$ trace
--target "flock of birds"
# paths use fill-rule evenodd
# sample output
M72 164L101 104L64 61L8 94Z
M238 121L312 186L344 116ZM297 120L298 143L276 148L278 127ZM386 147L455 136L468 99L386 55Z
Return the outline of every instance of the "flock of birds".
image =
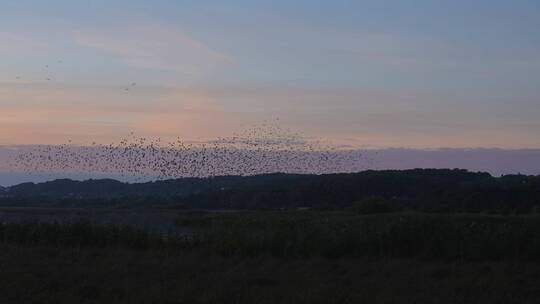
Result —
M25 149L14 158L11 166L16 170L31 174L53 173L57 175L64 173L83 173L87 175L110 175L122 177L137 181L144 180L190 177L206 177L230 175L244 176L279 172L284 173L317 174L359 171L369 169L373 159L366 159L360 151L343 151L317 140L311 140L302 135L280 127L278 119L272 123L264 123L229 137L223 137L203 142L184 141L179 138L169 142L162 141L159 137L154 139L136 136L132 133L118 142L105 145L94 142L90 145L74 145L70 139L67 144L34 146L30 149ZM46 81L51 81L54 75L48 64L43 69ZM126 93L138 86L133 82L123 88ZM16 80L21 80L22 76L16 76ZM62 60L58 60L56 64L62 64Z
M105 145L94 143L90 145L75 145L69 140L67 144L59 145L38 146L16 155L13 165L20 171L31 173L53 172L57 174L83 172L87 174L112 175L127 178L134 181L191 177L209 177L231 175L244 176L279 172L283 173L318 174L361 171L369 168L370 161L363 158L362 152L357 150L343 151L317 140L310 140L301 135L282 128L278 124L265 123L229 137L224 137L202 142L184 141L179 138L166 142L159 138L151 139L132 134L116 143Z
M44 75L44 80L48 82L53 80L53 72L49 65L50 64L47 64L43 66L41 75ZM17 81L25 79L20 75L18 75L14 77ZM59 60L55 63L60 64L64 63L63 62L62 60Z

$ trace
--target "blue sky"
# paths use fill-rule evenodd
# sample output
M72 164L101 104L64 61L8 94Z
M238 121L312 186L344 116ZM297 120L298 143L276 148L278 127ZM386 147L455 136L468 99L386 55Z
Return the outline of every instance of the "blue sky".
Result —
M278 117L285 124L306 134L360 147L459 148L540 148L540 3L535 1L141 1L39 1L2 1L0 15L0 145L63 143L68 137L82 143L115 140L131 131L147 136L206 138L229 134L244 125Z

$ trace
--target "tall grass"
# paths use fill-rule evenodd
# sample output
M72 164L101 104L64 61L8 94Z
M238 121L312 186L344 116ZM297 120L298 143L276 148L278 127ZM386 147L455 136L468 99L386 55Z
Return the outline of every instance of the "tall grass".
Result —
M58 224L0 224L0 244L15 244L25 246L45 246L79 248L125 248L139 250L164 250L170 253L192 251L213 255L246 257L269 256L284 258L300 258L317 257L336 258L365 257L414 258L473 261L490 260L521 260L540 261L540 216L447 215L404 213L365 215L343 212L262 212L221 214L203 213L199 214L187 213L178 218L177 224L190 227L193 231L192 235L157 234L125 226L100 226L88 223Z
M331 258L368 256L379 257L412 257L441 259L486 260L513 259L540 260L540 216L442 215L404 213L396 214L360 215L325 212L265 213L252 213L200 216L199 223L192 218L188 220L195 226L195 238L200 246L210 251L224 255L254 256L267 254L280 257L297 257L322 256ZM179 224L185 223L185 219L180 219Z

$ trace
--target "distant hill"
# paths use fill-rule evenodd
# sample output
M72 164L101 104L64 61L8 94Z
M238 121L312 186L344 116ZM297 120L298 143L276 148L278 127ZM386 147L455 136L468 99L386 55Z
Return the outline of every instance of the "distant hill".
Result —
M142 183L124 183L111 179L103 179L80 181L68 179L62 179L41 183L24 183L6 188L9 192L10 197L30 199L34 198L47 199L102 199L106 200L120 198L150 197L155 198L186 197L204 192L221 191L233 188L240 189L246 186L251 188L256 187L263 187L268 185L307 178L307 175L271 174L247 177L233 176L225 176L209 178L184 178Z
M48 182L40 183L25 183L9 187L9 192L12 197L21 198L34 198L38 197L42 198L61 199L69 198L86 199L111 199L121 197L129 197L148 196L159 197L184 196L206 190L214 183L208 179L197 179L187 178L181 179L134 184L124 183L110 179L89 180L83 181L76 181L68 179L60 179Z
M242 177L238 176L226 176L210 178L188 178L131 184L109 179L80 181L64 179L37 184L27 183L9 187L0 201L0 205L21 206L70 206L163 207L206 209L269 209L306 207L319 208L349 208L372 198L389 202L393 209L427 210L437 212L451 211L462 212L496 211L513 212L529 212L540 208L540 177L519 175L493 177L487 173L477 173L456 169L416 169L410 170L368 171L349 174L309 175L279 174L272 174Z

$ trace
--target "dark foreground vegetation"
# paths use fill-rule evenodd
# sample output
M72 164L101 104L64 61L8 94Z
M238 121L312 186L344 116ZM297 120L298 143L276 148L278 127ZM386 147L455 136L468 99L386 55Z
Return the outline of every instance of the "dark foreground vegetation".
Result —
M0 190L0 303L341 303L540 303L540 177L516 175L496 178L484 173L473 173L462 170L410 170L406 171L369 171L355 174L311 175L274 174L248 177L219 177L208 179L183 179L141 184L126 184L110 180L80 181L61 180L40 184L24 184Z
M500 177L494 177L486 173L475 173L464 170L439 170L419 169L402 171L369 171L351 174L306 175L274 174L244 177L228 176L201 179L191 178L136 184L127 184L112 180L92 180L81 182L66 180L60 180L39 184L27 183L0 190L0 206L58 207L85 208L91 207L108 208L147 208L263 210L292 209L296 208L341 209L361 205L367 200L379 199L379 204L374 207L370 205L361 207L367 212L421 211L434 213L483 212L503 214L522 213L532 213L540 211L540 176L511 175Z
M428 214L418 213L360 214L354 209L339 211L267 211L222 213L177 211L177 225L189 228L190 234L154 233L124 226L101 226L88 223L56 224L25 223L0 225L0 292L5 303L413 303L538 303L540 296L540 215Z
M331 260L318 258L302 259L279 259L269 256L247 258L207 256L191 252L172 255L161 251L137 251L111 248L75 250L50 247L23 247L2 245L0 259L0 291L3 303L223 303L269 304L280 303L319 303L323 304L344 303L484 303L537 303L540 296L540 265L536 263L508 261L466 263L438 261L421 261L414 259L343 259Z

